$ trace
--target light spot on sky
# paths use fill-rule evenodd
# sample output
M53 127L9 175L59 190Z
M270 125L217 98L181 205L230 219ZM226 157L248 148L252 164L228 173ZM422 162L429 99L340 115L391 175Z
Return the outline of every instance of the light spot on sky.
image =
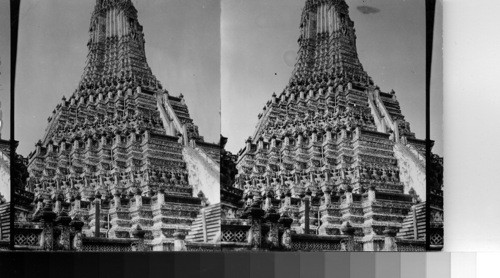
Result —
M287 50L283 55L283 60L286 65L293 68L296 62L297 55L296 51L291 50Z
M380 10L374 7L366 6L358 6L357 9L358 10L362 13L365 14L374 14L380 12Z

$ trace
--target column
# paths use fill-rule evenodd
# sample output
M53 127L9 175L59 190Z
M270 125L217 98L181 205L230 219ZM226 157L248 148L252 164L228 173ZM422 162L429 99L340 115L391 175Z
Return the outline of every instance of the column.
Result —
M120 37L121 37L121 16L122 12L121 10L117 10L117 36Z
M106 22L105 26L104 24L104 28L106 31L106 37L107 39L109 30L108 25L108 13L110 12L106 12L106 17L105 15L104 19Z
M116 10L113 8L111 11L111 37L114 37L116 34L115 24L116 22Z
M96 41L99 41L100 35L100 30L101 26L100 21L101 21L101 17L97 17L96 24L97 25L96 28Z
M330 10L327 5L326 7L325 5L325 26L326 26L325 30L326 32L330 32Z
M107 33L107 37L110 37L111 35L111 10L108 10L107 13L107 20L106 25Z
M326 30L326 5L322 5L322 32L325 32Z
M123 37L123 11L120 11L120 38Z
M346 239L341 242L341 250L343 251L347 251L351 252L355 250L354 246L355 244L354 239L355 229L351 226L350 222L346 222L346 223L342 225L341 230L343 234L347 236Z
M337 14L336 9L337 8L333 7L332 12L333 29L333 31L338 31L339 27L338 29L338 12Z
M110 12L110 37L113 37L114 35L114 9L111 9Z
M149 251L146 249L148 249L146 245L144 240L146 232L138 225L137 225L135 229L132 232L133 239L134 238L138 240L135 246L132 247L132 251L136 251L140 252Z
M384 239L384 247L382 251L394 252L397 251L397 245L395 239L397 233L396 230L389 227L387 227L384 231L385 238Z
M251 206L247 207L243 213L242 218L248 218L251 223L251 227L249 233L248 241L252 245L253 249L260 249L262 241L262 236L261 221L263 217L265 212L261 209L259 200L254 200Z
M100 206L101 204L100 195L99 192L97 197L96 195L95 204L95 226L94 236L98 238L99 236L100 238L100 219L101 215L100 210L101 210Z
M56 217L56 215L52 210L51 204L50 203L46 203L41 217L43 229L41 236L40 244L43 250L47 251L51 251L54 250L54 221Z
M108 229L108 233L109 237L116 238L114 237L118 238L120 236L115 232L117 232L118 224L120 219L119 218L118 212L120 207L121 207L121 196L120 191L116 190L113 195L113 205L110 209L109 211L110 219L110 223L111 229L109 226Z
M124 11L123 18L123 23L124 31L124 35L127 35L128 34L127 17Z
M114 11L114 15L113 17L114 23L114 36L118 36L118 11L115 7Z
M292 219L285 213L286 214L282 214L278 222L281 225L283 225L284 231L282 237L281 245L282 249L286 250L290 250L292 249L291 230L291 224L293 223L293 219Z
M187 250L185 242L185 235L182 233L178 231L177 231L173 234L174 238L174 251L178 251L176 252L183 251L187 251Z
M334 211L337 210L333 208L331 204L332 203L331 196L331 190L329 186L323 186L322 188L324 195L324 203L320 206L319 210L321 214L321 225L319 228L319 235L332 235L339 234L338 225L336 228L335 222Z
M55 222L60 231L61 232L59 236L58 245L59 249L67 251L71 249L70 234L70 226L71 218L67 215L68 214L64 211L60 213Z
M363 251L380 251L381 246L377 243L380 243L380 237L377 237L376 231L373 230L373 219L368 220L365 218L364 230L363 245ZM363 203L363 206L366 212L372 212L372 205L376 198L375 185L370 185L368 192L368 198L367 203Z
M270 192L267 196L267 200L266 201L269 205L266 215L264 216L264 220L268 222L270 227L270 229L267 235L265 240L267 244L269 249L274 250L279 248L279 234L278 221L280 217L280 216L273 207L272 202L273 197L271 193Z
M124 11L122 11L121 14L121 36L124 36L125 30L125 18Z
M318 34L320 32L319 23L320 22L319 19L319 9L317 9L316 12L315 17L316 15L316 33Z
M75 217L70 223L69 225L74 229L75 233L72 245L73 250L77 251L81 251L83 250L82 237L82 228L84 225L84 224L79 218Z
M317 33L321 33L321 26L322 18L321 11L321 7L317 7Z

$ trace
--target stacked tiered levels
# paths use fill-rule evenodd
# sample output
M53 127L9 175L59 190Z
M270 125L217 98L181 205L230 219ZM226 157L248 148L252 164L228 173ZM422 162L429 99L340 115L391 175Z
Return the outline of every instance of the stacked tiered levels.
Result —
M277 247L278 238L286 247L289 234L312 234L320 236L352 235L365 250L380 250L394 248L383 244L387 236L396 234L418 197L425 202L425 141L416 139L402 113L394 92L387 93L381 92L364 70L357 56L354 23L349 19L348 7L344 0L307 0L301 17L298 59L290 81L281 94L272 96L263 109L254 135L247 140L246 145L238 154L236 187L243 190L246 204L242 218L249 218L250 222L240 219L239 225L251 225L254 237L267 239L254 242L258 246ZM223 216L235 213L223 212Z
M137 11L130 0L97 0L90 24L89 54L82 79L76 91L67 99L63 97L49 119L45 135L36 146L36 151L30 154L28 168L30 176L26 190L35 193L35 220L42 219L47 222L43 216L48 211L83 222L83 235L90 237L128 238L144 234L147 243L155 250L166 250L172 247L174 235L187 235L193 222L202 206L202 201L193 190L183 152L186 147L196 151L196 146L209 151L219 146L204 142L192 120L182 95L175 97L168 94L153 74L146 61L143 29L137 18Z

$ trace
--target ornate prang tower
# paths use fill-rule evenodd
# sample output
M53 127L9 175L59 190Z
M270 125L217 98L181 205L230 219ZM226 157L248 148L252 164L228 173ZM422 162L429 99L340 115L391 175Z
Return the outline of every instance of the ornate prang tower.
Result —
M182 239L190 232L191 226L204 204L218 202L218 177L219 145L204 142L192 120L182 94L176 98L168 93L153 74L146 60L143 28L138 21L137 12L131 0L97 0L90 22L87 62L80 83L74 93L67 99L63 97L49 118L45 135L36 145L36 151L30 154L28 167L29 175L26 191L34 193L35 199L32 212L17 218L19 233L28 233L16 239L16 246L29 246L30 242L25 240L39 229L44 242L39 247L46 249L81 250L98 250L103 241L88 241L100 237L123 239L144 239L145 250L181 250L175 240Z
M281 94L273 94L260 113L255 133L246 142L246 146L238 153L236 188L243 191L244 207L234 211L237 201L223 209L222 243L230 248L245 242L245 237L238 236L243 231L253 234L248 244L254 248L307 250L425 250L425 203L426 195L425 158L426 142L415 137L402 113L394 91L387 93L381 91L363 69L357 54L354 24L350 18L348 6L344 0L307 0L301 16L298 59L290 81Z

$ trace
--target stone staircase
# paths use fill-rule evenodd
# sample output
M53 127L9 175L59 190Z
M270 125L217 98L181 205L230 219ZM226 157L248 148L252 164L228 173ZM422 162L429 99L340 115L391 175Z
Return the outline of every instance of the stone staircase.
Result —
M193 188L193 192L197 195L201 190L210 204L215 204L220 203L220 165L201 149L197 147L185 146L182 150L183 159L186 164L186 168L189 175L189 181Z
M220 233L221 215L221 208L220 204L215 204L201 209L200 212L195 220L192 224L191 229L189 233L186 238L186 241L191 242L201 242L205 243L210 242L215 242L216 238Z
M0 205L0 240L6 240L9 238L10 232L10 205L9 203L5 203Z
M398 238L406 239L410 240L419 239L425 239L426 231L426 203L422 202L414 206L413 208L403 220L402 227L399 231L397 235ZM414 224L416 220L416 225Z
M405 193L407 193L413 188L418 196L419 196L422 202L426 202L426 185L427 187L426 178L426 170L425 161L421 161L423 160L407 146L400 143L395 143L393 148L394 154L398 162L399 167L400 171L400 180L404 183L405 187Z

